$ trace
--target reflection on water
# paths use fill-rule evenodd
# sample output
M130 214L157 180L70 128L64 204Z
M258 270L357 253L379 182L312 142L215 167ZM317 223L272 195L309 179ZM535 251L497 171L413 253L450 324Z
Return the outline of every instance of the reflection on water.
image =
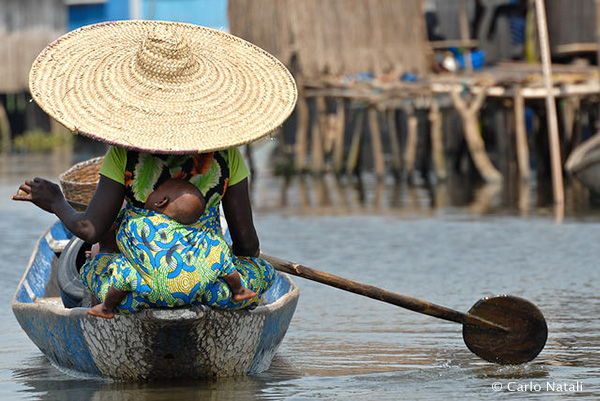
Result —
M264 210L291 209L295 212L305 214L399 213L406 214L430 215L455 211L459 207L460 212L472 215L505 214L526 216L531 215L553 215L552 198L545 187L550 183L540 187L533 182L509 182L502 184L473 183L464 177L456 177L434 185L425 182L421 185L410 185L405 181L398 181L389 176L384 180L377 180L370 175L337 177L333 175L318 176L274 177L266 172L252 183L254 208ZM588 191L577 182L570 182L566 189L566 213L573 216L592 215L599 215L600 208L591 202Z
M318 214L383 213L389 212L411 214L432 214L460 208L472 215L492 214L545 215L552 214L552 200L548 182L539 187L534 181L526 182L511 180L502 184L475 183L467 177L450 175L447 181L434 184L425 180L419 185L409 185L406 180L399 181L390 176L383 180L377 180L368 174L337 177L333 175L317 176L273 177L268 170L260 169L252 182L254 208L258 210L289 209L302 214L313 212ZM15 185L29 178L38 176L58 182L58 176L77 162L99 155L104 149L93 149L86 154L59 151L49 154L30 154L0 156L0 184ZM567 215L599 215L600 207L590 202L589 192L574 180L566 186Z
M142 401L177 400L201 400L208 399L220 401L226 401L238 399L238 394L255 394L260 390L261 384L259 380L247 377L225 378L216 380L196 381L179 381L135 383L82 379L62 374L57 374L56 370L39 356L29 361L31 367L17 369L14 373L14 379L27 386L21 392L29 399L36 397L43 400L80 401L84 400L105 401Z
M72 152L57 151L49 154L27 154L5 155L0 155L0 183L7 185L18 183L25 179L32 178L38 176L58 182L58 178L59 174L67 170L74 162L75 158Z
M4 284L0 292L0 318L5 323L0 330L0 399L80 400L249 399L415 400L466 399L558 399L571 395L581 399L597 399L600 395L600 285L596 279L600 214L590 205L583 190L570 186L567 193L567 216L561 225L556 223L544 190L532 185L475 186L468 182L410 186L389 180L382 183L365 176L363 180L307 177L287 180L259 171L252 184L255 219L263 251L321 270L465 312L483 296L506 293L524 297L538 306L548 320L549 336L546 347L533 362L520 366L497 366L480 360L467 349L462 339L460 324L442 321L296 277L302 293L290 329L269 371L249 377L194 382L123 383L75 378L54 369L26 337L8 307L37 237L52 223L53 217L30 206L8 200L21 180L37 175L55 179L75 161L54 155L36 157L19 156L0 159L0 229L12 235L0 237L0 268ZM507 392L507 383L569 383L581 381L584 389L572 395L545 391ZM505 386L499 394L491 388L495 382Z

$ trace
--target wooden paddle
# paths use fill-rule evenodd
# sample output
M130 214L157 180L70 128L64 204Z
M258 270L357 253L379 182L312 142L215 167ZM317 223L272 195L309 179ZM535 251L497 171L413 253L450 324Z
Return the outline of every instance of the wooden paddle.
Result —
M474 353L485 360L500 364L519 364L531 361L542 351L547 339L547 327L544 317L537 307L528 301L518 297L506 295L495 296L481 299L466 314L431 303L323 272L298 264L267 255L260 256L268 261L279 271L328 285L434 317L463 324L463 338L468 348Z

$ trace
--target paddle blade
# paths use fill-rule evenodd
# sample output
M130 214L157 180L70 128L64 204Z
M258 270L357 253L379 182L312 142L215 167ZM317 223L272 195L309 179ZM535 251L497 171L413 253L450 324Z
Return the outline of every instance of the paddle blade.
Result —
M545 319L539 309L529 301L518 297L506 295L502 295L481 299L469 310L468 314L476 316L505 327L508 331L486 328L467 324L463 324L463 338L468 348L478 356L490 362L501 364L519 364L531 361L541 352L545 345L548 331Z

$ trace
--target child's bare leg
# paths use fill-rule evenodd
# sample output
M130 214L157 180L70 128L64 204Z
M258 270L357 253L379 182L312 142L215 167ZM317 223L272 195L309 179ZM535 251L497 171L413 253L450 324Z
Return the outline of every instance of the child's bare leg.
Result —
M233 299L236 301L240 301L252 298L258 295L253 291L246 288L242 285L240 276L238 272L235 271L231 273L223 276L223 278L230 288L233 294Z
M127 294L127 291L120 290L113 286L111 286L108 291L105 298L104 302L98 304L89 309L87 313L90 315L111 319L114 318L115 313L114 310L117 305L124 299Z

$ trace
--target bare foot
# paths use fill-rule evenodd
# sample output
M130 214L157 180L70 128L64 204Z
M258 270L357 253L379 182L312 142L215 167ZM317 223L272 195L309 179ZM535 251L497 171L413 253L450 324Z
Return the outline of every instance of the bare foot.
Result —
M234 301L240 301L249 299L255 297L257 294L253 291L243 287L239 292L235 293L234 293L233 297Z
M93 307L87 311L87 314L94 316L110 319L114 318L115 314L113 310L110 310L106 308L103 304L98 304Z

